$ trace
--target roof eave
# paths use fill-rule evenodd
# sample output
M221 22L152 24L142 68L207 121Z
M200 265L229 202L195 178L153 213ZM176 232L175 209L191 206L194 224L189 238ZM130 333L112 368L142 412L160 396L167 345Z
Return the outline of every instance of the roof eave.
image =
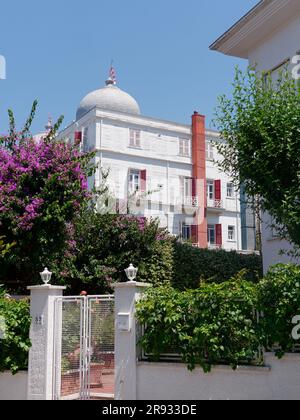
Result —
M211 50L220 52L226 55L243 58L249 58L251 52L274 32L278 30L291 20L297 18L300 13L300 4L299 0L262 0L210 46Z
M260 2L256 5L240 19L215 41L210 45L209 50L222 52L227 55L231 55L229 51L224 49L224 44L231 38L238 33L239 30L247 23L258 13L269 4L274 0L260 0ZM247 54L241 52L240 57L243 58L247 58Z

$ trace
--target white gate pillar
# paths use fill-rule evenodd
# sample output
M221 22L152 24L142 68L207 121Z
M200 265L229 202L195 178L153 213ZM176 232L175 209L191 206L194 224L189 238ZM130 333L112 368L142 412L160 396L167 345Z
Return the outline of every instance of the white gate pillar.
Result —
M28 400L52 400L53 396L53 376L54 330L54 306L56 297L61 297L66 287L46 285L36 286L27 287L31 294L30 309L32 320L30 332L30 337L32 346L29 353L28 386Z
M137 359L137 329L135 317L135 304L141 295L149 285L143 283L129 282L127 283L119 283L114 285L115 291L115 400L136 400L137 396L136 381Z

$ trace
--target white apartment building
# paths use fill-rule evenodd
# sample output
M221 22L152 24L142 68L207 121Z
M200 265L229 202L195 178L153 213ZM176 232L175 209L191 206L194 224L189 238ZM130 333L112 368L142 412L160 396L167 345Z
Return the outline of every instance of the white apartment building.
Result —
M94 178L90 180L90 185L97 188L101 185L103 171L109 170L107 182L109 189L109 196L114 197L108 211L124 213L130 212L147 217L159 218L161 226L166 227L171 234L190 240L198 247L223 248L227 250L248 250L242 245L240 196L228 177L217 169L213 161L219 157L214 143L221 140L217 132L205 129L205 117L195 112L192 118L192 124L185 125L142 115L137 101L117 86L114 78L110 77L106 82L106 86L88 94L81 102L77 111L76 120L59 134L59 138L72 142L76 140L81 143L82 150L86 151L95 150L98 169Z
M281 69L288 66L293 69L300 61L296 56L300 54L300 0L262 0L251 10L210 46L211 49L227 55L248 59L251 66L257 65L257 71L269 71L275 79ZM264 270L267 271L270 266L280 262L286 263L296 261L286 255L281 255L280 250L288 251L292 246L286 241L279 239L270 227L271 223L270 216L264 213L262 225L262 238L264 265Z

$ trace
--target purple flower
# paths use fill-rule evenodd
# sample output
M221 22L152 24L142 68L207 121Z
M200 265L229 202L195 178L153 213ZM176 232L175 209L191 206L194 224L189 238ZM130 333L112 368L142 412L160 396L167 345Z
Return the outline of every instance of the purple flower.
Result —
M49 208L62 208L66 215L66 222L76 214L80 208L82 201L89 197L87 178L85 171L81 163L82 154L75 148L65 143L40 141L35 143L31 138L21 142L17 138L10 149L1 144L0 150L0 225L4 223L11 228L28 231L33 228L35 221L46 215L49 217Z

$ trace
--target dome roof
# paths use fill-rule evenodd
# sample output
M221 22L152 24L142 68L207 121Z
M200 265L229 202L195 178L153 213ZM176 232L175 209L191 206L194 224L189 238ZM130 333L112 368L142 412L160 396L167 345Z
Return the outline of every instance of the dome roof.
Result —
M118 88L110 78L106 83L106 87L94 91L85 96L81 102L77 111L76 118L78 120L86 113L95 107L98 107L105 110L110 111L122 112L130 114L140 115L140 108L138 104L134 98L127 93Z

